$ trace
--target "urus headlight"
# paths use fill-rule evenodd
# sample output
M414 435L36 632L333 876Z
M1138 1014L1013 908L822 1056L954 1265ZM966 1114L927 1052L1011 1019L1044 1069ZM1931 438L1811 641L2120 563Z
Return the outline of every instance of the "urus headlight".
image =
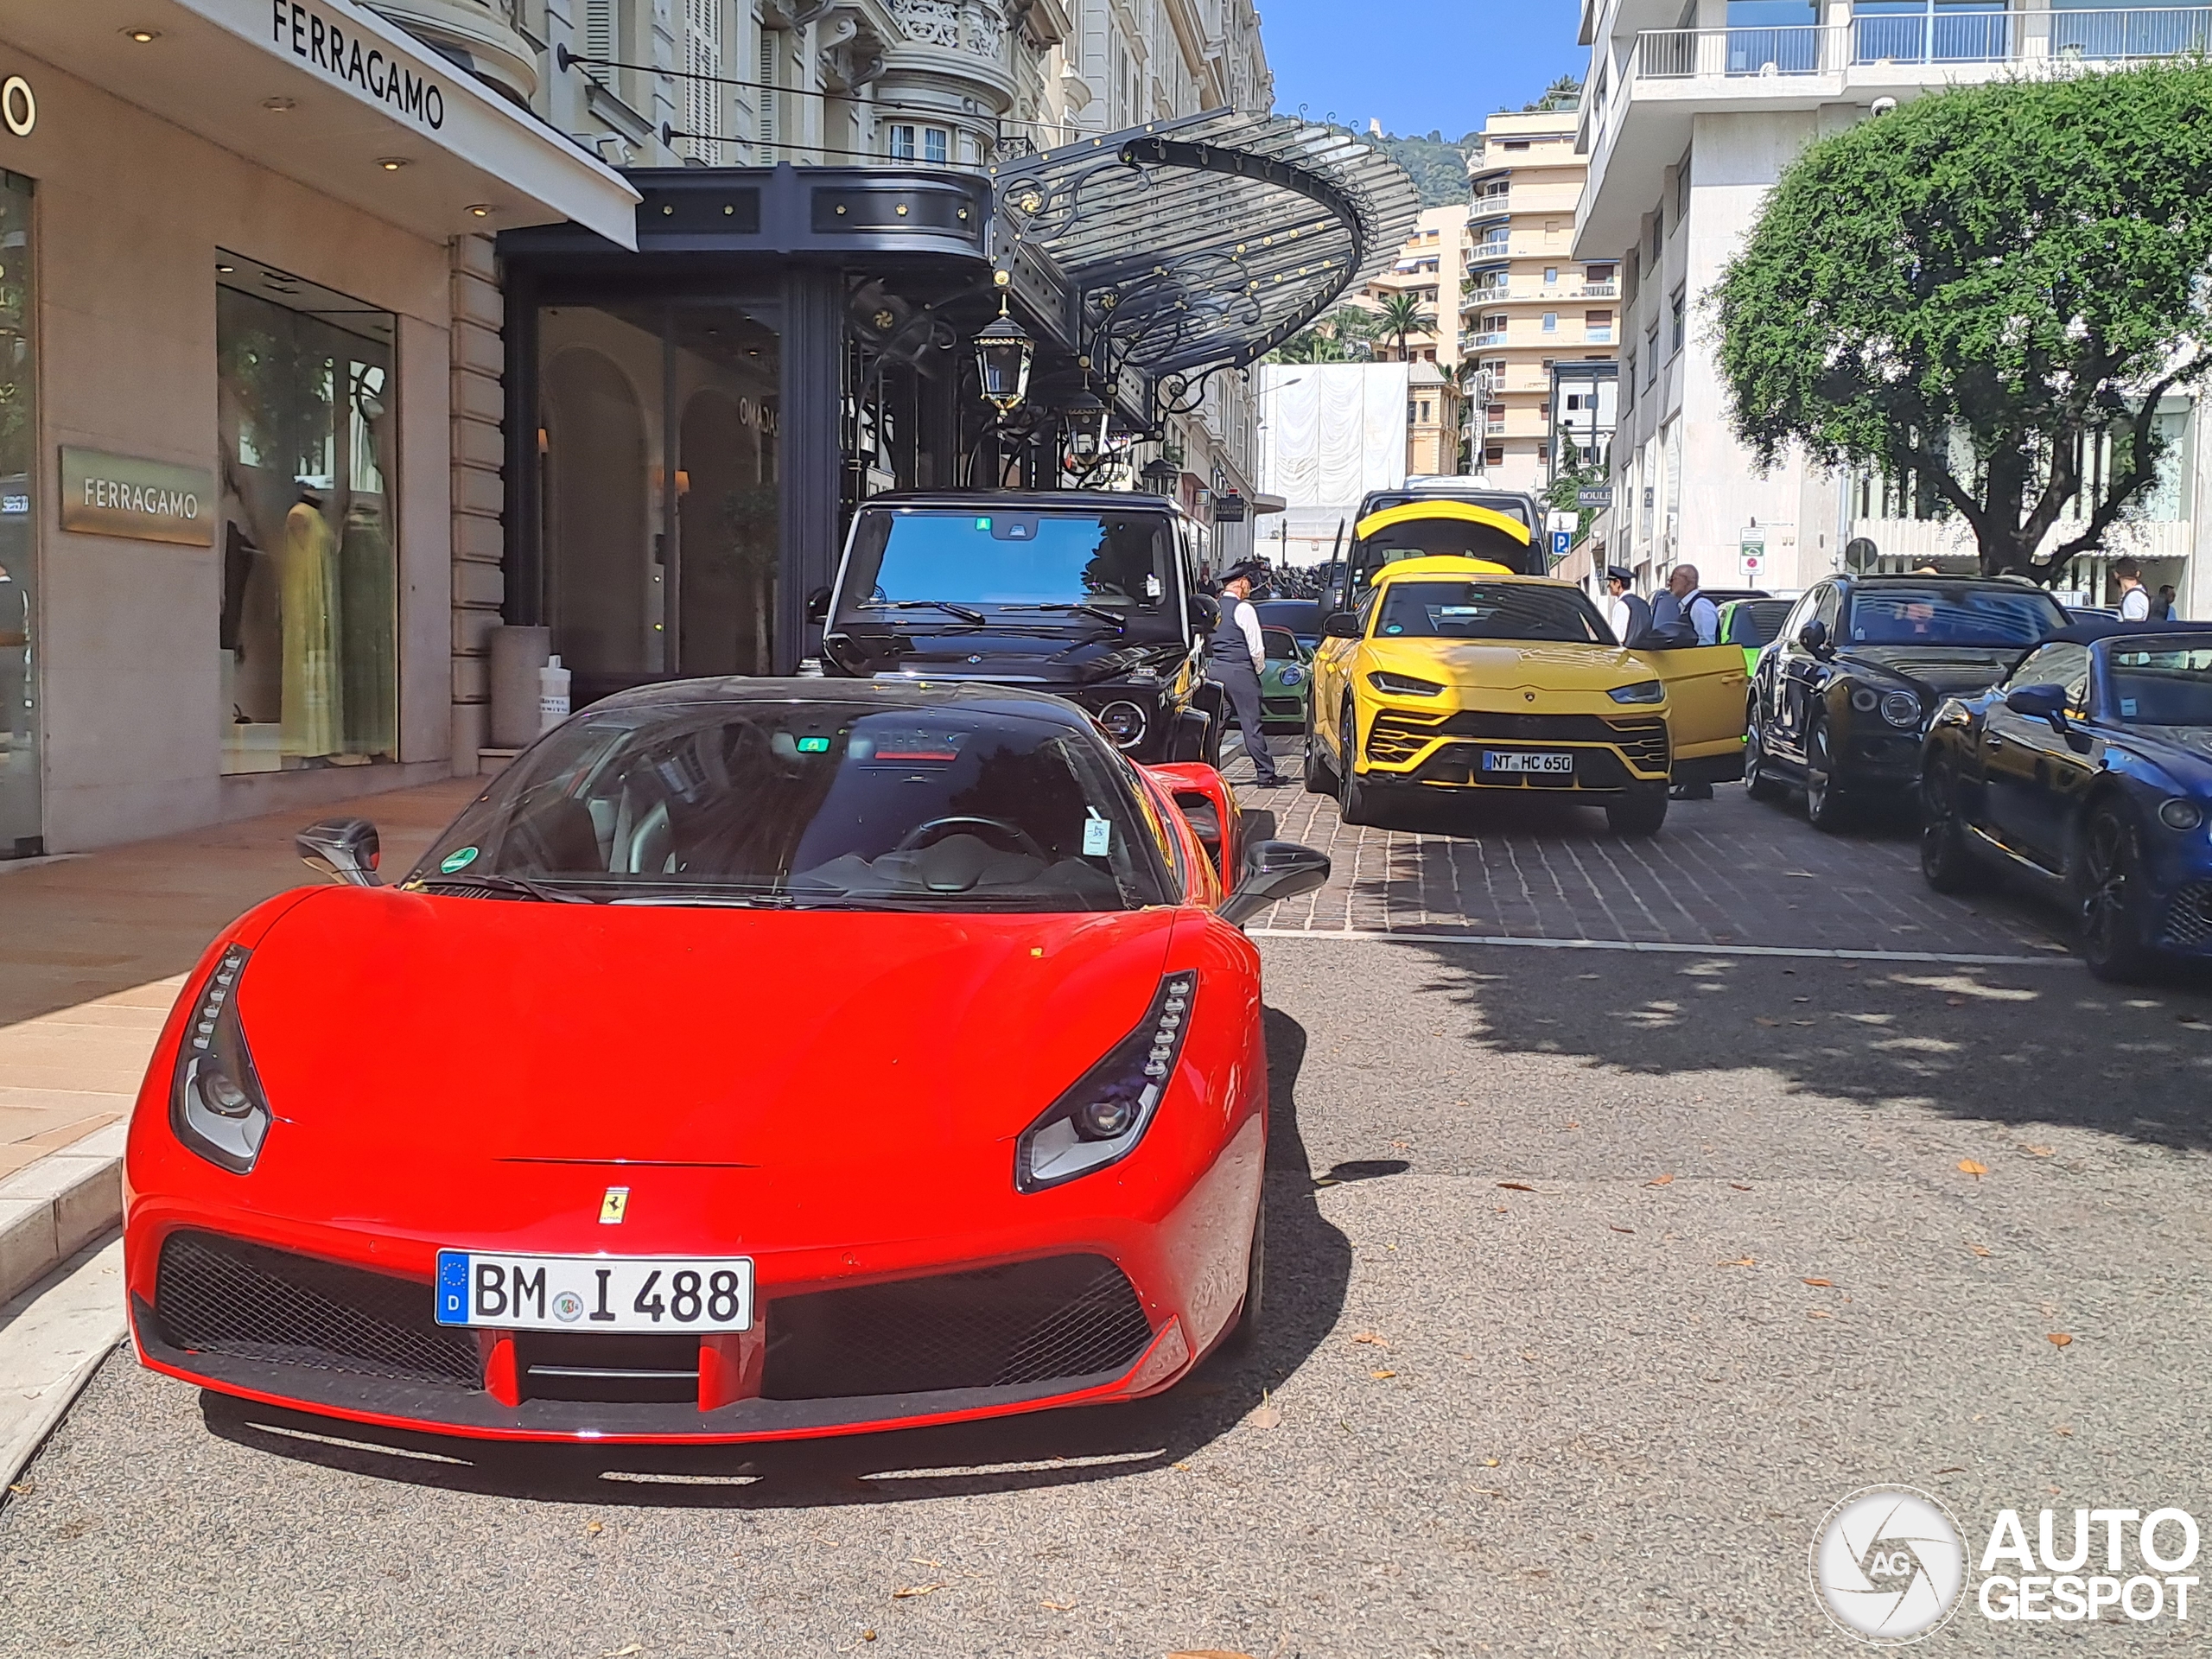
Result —
M1370 683L1376 691L1395 696L1426 697L1439 696L1445 689L1442 684L1414 677L1375 670L1367 676Z
M249 1054L236 1006L237 985L251 951L235 944L227 949L203 987L184 1035L172 1084L171 1120L174 1132L188 1149L227 1170L242 1174L251 1171L257 1159L271 1119Z
M1611 700L1622 704L1658 704L1665 700L1665 687L1661 681L1650 680L1611 689L1608 694Z
M1178 1060L1194 1009L1197 974L1185 970L1163 978L1144 1020L1023 1133L1017 1144L1015 1177L1019 1191L1035 1192L1071 1180L1118 1161L1135 1147L1154 1115Z

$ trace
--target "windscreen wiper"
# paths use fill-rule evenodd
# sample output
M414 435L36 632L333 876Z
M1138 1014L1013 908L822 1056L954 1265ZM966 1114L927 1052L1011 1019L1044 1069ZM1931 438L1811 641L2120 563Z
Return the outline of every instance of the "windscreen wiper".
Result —
M424 882L426 887L488 887L550 902L590 904L599 902L582 893L561 890L527 878L508 874L473 874L463 876L441 877Z
M937 608L954 615L975 626L987 626L989 619L982 613L971 607L950 601L937 600L909 600L898 601L868 601L860 607L865 609L887 609Z
M1119 613L1086 603L1050 603L1008 607L1013 608L1066 612L1085 615L1112 625L1118 633L1125 633L1128 626L1127 619Z

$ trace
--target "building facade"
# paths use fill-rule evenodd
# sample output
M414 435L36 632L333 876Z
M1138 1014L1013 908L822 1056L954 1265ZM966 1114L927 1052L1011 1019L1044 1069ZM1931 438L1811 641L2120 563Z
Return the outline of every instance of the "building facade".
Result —
M1577 143L1590 171L1574 225L1573 251L1585 264L1617 266L1622 276L1620 405L1605 556L1652 581L1675 562L1694 562L1708 585L1796 589L1840 567L1854 540L1872 544L1879 568L1972 568L1973 539L1963 525L1883 479L1836 476L1791 457L1762 474L1732 433L1704 298L1745 239L1770 187L1808 142L1934 89L2202 49L2202 11L2129 10L2035 0L2011 7L1936 0L1585 0L1581 38L1592 50ZM2175 397L2160 413L2173 465L2138 522L2115 531L2107 553L2077 561L2060 590L2091 604L2110 597L2109 562L2124 553L2141 559L2150 584L2174 583L2192 616L2212 607L2212 588L2193 556L2209 450L2194 400Z
M92 3L9 8L0 29L0 855L85 849L251 814L329 802L474 766L472 682L483 578L499 570L499 302L487 232L502 226L574 221L629 238L638 193L604 162L529 117L527 55L499 56L504 29L475 42L504 81L465 67L460 32L410 34L416 13L473 26L477 8L422 0L381 13L344 0L150 0L128 7Z
M1574 220L1587 169L1575 140L1579 117L1572 111L1496 113L1487 121L1470 165L1472 202L1468 219L1467 278L1460 297L1460 350L1477 367L1468 438L1473 468L1494 487L1541 493L1551 474L1560 411L1554 408L1552 372L1557 362L1611 360L1615 354L1620 289L1616 259L1574 257Z

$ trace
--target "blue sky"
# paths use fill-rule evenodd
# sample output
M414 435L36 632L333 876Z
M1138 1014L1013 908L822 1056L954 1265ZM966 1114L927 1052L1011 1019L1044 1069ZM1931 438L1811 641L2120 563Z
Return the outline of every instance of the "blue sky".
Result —
M1421 135L1436 128L1450 141L1479 127L1490 111L1532 101L1551 79L1562 73L1581 73L1588 54L1574 43L1580 13L1577 0L1369 0L1349 6L1342 0L1257 0L1268 55L1275 77L1277 109L1295 114L1302 103L1312 119L1333 111L1338 120L1363 130L1371 117L1393 133Z

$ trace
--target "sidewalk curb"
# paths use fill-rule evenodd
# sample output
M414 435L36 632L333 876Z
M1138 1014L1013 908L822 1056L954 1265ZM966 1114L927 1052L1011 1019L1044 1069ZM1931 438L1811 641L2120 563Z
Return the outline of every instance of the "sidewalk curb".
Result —
M62 1269L23 1295L0 1306L0 1503L96 1371L128 1333L124 1302L121 1240L111 1237L75 1253Z
M58 1265L120 1224L122 1208L121 1160L128 1130L127 1117L43 1157L0 1181L0 1303L10 1300L47 1276Z

